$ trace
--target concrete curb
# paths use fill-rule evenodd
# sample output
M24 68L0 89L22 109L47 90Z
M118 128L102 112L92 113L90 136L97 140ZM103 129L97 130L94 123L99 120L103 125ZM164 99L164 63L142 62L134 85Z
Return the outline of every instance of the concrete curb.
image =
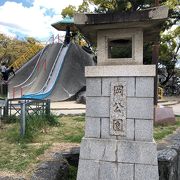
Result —
M158 102L158 105L166 106L177 105L175 104L180 104L180 101L176 101L168 103L168 101L164 102L160 103L162 102Z

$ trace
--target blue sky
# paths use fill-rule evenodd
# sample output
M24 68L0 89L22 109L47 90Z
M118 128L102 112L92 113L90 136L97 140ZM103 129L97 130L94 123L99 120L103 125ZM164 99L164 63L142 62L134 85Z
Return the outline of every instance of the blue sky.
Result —
M10 2L22 3L22 5L26 7L30 7L34 5L33 4L34 0L7 0ZM8 1L6 0L1 0L0 2L0 6L1 6Z
M77 6L82 3L83 0L0 0L0 32L9 36L16 37L23 39L24 37L29 36L33 37L41 41L46 41L52 34L56 35L60 32L50 26L52 25L51 24L61 20L62 18L60 14L61 14L62 9L66 7L71 4ZM62 34L64 33L59 33Z

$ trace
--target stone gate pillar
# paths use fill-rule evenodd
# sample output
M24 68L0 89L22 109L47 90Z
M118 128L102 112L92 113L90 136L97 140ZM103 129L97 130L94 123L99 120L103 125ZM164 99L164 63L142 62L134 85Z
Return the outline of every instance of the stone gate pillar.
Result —
M154 113L153 102L154 88L153 90L155 71L155 66L131 65L123 65L121 66L106 66L88 67L86 68L87 88L87 103L86 120L85 135L81 143L80 158L78 172L78 180L135 180L158 180L157 154L156 149L156 145L153 139L153 119Z
M141 14L112 14L90 15L75 15L75 22L84 34L93 41L97 38L97 66L86 67L85 71L86 81L86 115L85 134L82 140L80 150L80 156L78 169L77 180L159 180L158 169L156 144L153 139L153 130L154 108L153 100L154 96L154 87L155 65L143 65L143 42L156 36L160 29L153 30L155 24L167 16L168 11L166 7L159 7L152 10L141 12ZM154 18L150 20L150 16Z

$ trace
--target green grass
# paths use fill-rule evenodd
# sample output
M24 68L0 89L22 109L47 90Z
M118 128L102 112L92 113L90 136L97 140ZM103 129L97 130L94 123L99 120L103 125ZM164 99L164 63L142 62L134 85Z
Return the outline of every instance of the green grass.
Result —
M84 134L84 128L85 120L85 116L63 116L59 118L59 126L50 128L47 128L46 134L41 134L36 138L35 142L45 142L43 141L50 142L59 142L59 143L63 142L67 142L80 143L81 140Z
M29 169L33 164L37 164L39 162L38 157L40 155L54 143L66 143L64 142L73 143L80 143L81 140L84 134L85 115L74 116L70 115L65 115L67 116L62 116L58 117L54 116L48 118L50 119L44 121L44 119L35 117L34 119L29 119L28 126L27 134L24 138L19 135L19 125L18 121L12 120L11 123L3 124L3 128L0 131L0 171L20 172L24 173L29 171ZM176 117L177 121L175 125L161 126L156 126L154 129L154 138L158 141L174 131L180 126L180 117ZM76 174L78 169L72 166L71 165L69 180L75 180Z
M60 125L59 124L58 119L56 116L52 115L50 115L47 117L43 115L39 115L41 116L35 116L27 117L26 122L26 128L25 135L22 137L20 134L20 128L19 119L16 119L18 118L13 116L5 118L5 122L8 124L12 124L13 122L13 125L10 125L8 129L7 130L6 136L9 142L14 143L12 142L27 143L33 143L36 138L36 137L40 135L43 130L47 129L47 127L56 126Z
M18 121L14 117L8 120L6 124L3 124L2 129L0 129L0 171L21 172L26 172L32 164L38 163L38 156L44 153L44 151L50 147L52 143L70 142L74 142L79 143L84 133L84 128L85 116L67 116L57 117L52 115L48 117L48 120L45 120L44 117L34 117L27 120L27 124L26 135L23 137L21 137L19 132L20 126Z
M155 126L154 129L154 138L157 142L158 141L164 138L168 135L173 133L176 129L180 127L180 117L176 117L176 123L173 125L163 125Z
M17 116L13 115L9 116L4 118L6 119L4 119L6 123L14 123L19 122L19 118Z
M76 180L77 172L78 168L73 166L69 166L69 171L68 180Z
M38 146L33 146L22 144L8 144L5 142L1 142L0 145L0 170L10 171L15 172L22 172L28 168L29 164L38 162L37 157L41 154L43 154L46 149L51 145L47 144L42 144Z

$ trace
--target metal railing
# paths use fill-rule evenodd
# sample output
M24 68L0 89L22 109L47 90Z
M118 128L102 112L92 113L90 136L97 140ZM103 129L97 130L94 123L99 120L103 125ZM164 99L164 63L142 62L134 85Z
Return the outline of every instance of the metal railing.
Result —
M22 114L20 113L21 105L24 104L25 104L27 108L26 107L27 113L27 114L31 114L30 113L38 115L41 110L41 114L44 113L42 114L46 113L46 110L48 109L45 108L49 102L49 100L42 100L30 98L15 98L13 99L8 99L7 102L5 113L6 116L18 115ZM50 111L49 109L48 111Z
M8 99L6 104L4 112L4 116L6 117L10 116L11 117L12 115L19 116L20 118L20 134L23 136L25 134L26 126L26 118L28 117L32 118L35 114L37 116L42 115L46 115L46 116L50 115L50 100L46 100L30 99L16 98L14 99Z
M52 35L45 44L47 45L50 44L60 43L61 39L59 34L55 35L57 36Z

